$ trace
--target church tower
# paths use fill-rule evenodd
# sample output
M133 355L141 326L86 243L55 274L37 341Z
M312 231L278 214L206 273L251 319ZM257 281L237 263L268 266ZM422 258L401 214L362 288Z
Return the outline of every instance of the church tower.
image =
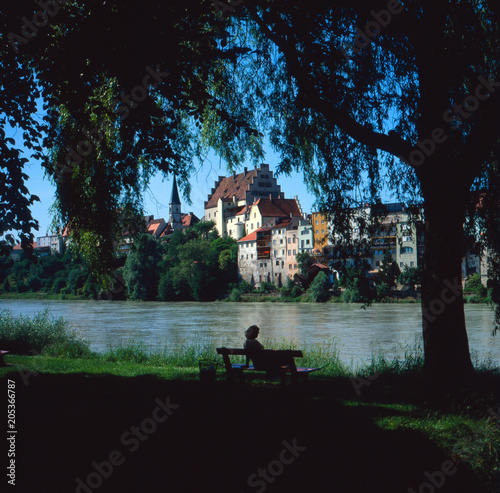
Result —
M182 222L181 205L178 190L176 179L176 177L174 174L173 181L172 191L171 198L169 204L169 223L171 227L174 231L182 228Z

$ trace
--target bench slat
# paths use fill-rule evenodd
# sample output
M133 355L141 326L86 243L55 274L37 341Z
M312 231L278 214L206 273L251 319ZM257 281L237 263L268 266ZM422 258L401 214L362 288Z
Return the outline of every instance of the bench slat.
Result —
M257 352L249 352L245 349L239 348L229 348L223 347L217 349L217 354L222 355L229 381L233 375L238 375L241 381L243 381L243 375L244 371L280 371L283 380L287 372L290 372L293 386L298 383L298 374L303 375L304 382L309 373L319 370L321 368L316 368L296 367L294 357L303 357L303 352L299 350L261 350ZM231 363L229 355L250 356L255 355L257 358L253 365L246 366L242 363Z

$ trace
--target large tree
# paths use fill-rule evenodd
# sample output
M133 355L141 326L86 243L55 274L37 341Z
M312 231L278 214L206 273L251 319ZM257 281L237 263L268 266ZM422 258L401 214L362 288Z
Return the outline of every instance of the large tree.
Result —
M26 0L2 6L5 16L2 50L21 83L16 101L33 121L33 92L46 103L43 164L57 185L57 207L60 223L69 224L76 241L95 268L104 269L111 263L109 251L124 215L140 212L140 193L153 171L176 172L185 185L194 155L202 156L205 148L213 148L231 167L240 164L249 150L254 160L262 157L262 133L268 134L271 144L281 155L281 171L303 170L308 185L318 193L338 232L349 239L353 208L373 200L383 185L404 201L423 205L425 217L425 255L422 285L425 365L433 373L460 374L471 370L460 283L466 210L473 211L493 233L497 230L499 105L499 6L492 0L400 2L396 1L278 2L269 1L219 2L187 0L181 3L149 2L130 8L118 1L62 2L35 35L20 40L23 16L31 20L34 4ZM23 115L11 108L9 118L21 125ZM10 80L3 93L15 95L14 83ZM486 235L491 247L496 247L497 235ZM12 169L20 169L17 157Z
M362 1L315 2L310 8L305 2L256 4L250 1L232 14L254 29L252 54L236 68L235 80L241 81L243 97L261 95L259 109L274 146L282 155L281 170L303 169L310 184L321 196L338 232L352 230L353 219L348 213L368 199L373 200L384 185L400 199L423 205L425 221L425 247L422 288L423 330L426 369L435 374L461 375L472 370L466 330L461 285L461 260L464 254L464 227L467 209L489 208L490 232L498 232L496 212L500 118L499 5L493 1ZM236 30L232 43L250 45ZM490 247L497 247L494 233L490 238Z

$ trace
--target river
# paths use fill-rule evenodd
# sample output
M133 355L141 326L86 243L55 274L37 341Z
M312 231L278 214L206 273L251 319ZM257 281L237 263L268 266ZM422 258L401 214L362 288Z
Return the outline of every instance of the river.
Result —
M63 316L86 338L90 340L92 349L103 352L107 347L125 344L131 340L142 340L148 347L165 346L171 351L180 345L196 342L214 341L221 345L241 347L244 339L243 332L249 325L256 324L262 329L260 339L295 338L303 349L311 344L337 341L342 361L355 365L364 363L381 349L389 357L402 355L404 346L421 342L421 310L419 304L377 304L365 309L356 304L266 303L205 303L187 302L167 303L145 302L5 300L0 300L0 309L9 308L13 313L30 315L49 307L53 316ZM470 346L474 358L482 360L490 359L496 366L500 366L500 335L491 336L495 312L485 304L471 305L465 307L466 320Z

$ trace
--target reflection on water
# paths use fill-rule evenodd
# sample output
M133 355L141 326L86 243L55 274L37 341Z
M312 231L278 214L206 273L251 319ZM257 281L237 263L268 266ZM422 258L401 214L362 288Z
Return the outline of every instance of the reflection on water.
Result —
M402 345L421 342L421 315L420 304L382 304L374 305L365 310L356 304L236 303L165 303L143 302L0 300L0 308L8 308L15 313L32 314L50 306L53 316L64 316L90 341L93 349L102 350L111 345L123 344L132 339L144 341L148 346L166 345L173 349L182 344L214 339L220 344L241 346L243 342L243 332L250 324L260 325L262 339L295 338L303 348L310 344L326 342L334 339L339 343L342 361L361 364L380 349L387 355L402 354ZM485 305L466 305L466 319L471 350L481 359L490 358L500 367L500 336L491 336L494 318L493 310Z

